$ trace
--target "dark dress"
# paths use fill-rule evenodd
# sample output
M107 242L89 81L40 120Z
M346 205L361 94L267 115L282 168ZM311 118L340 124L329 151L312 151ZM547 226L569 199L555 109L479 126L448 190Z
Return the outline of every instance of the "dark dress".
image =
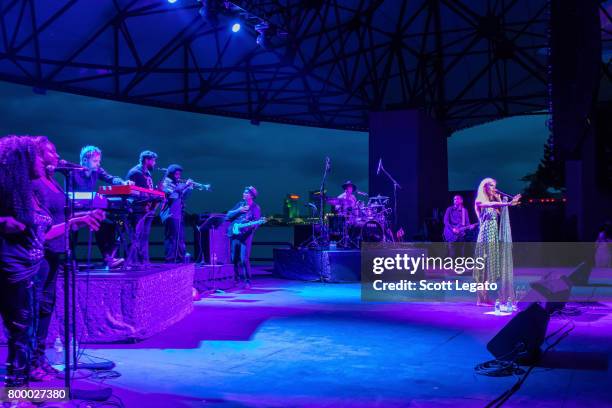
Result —
M45 242L45 256L40 268L36 282L36 293L38 316L36 323L36 342L31 364L35 367L41 366L44 362L47 336L52 314L56 303L56 296L57 278L62 268L62 256L65 246L65 238L63 235ZM57 189L51 189L49 185L40 180L34 180L33 185L33 191L41 206L45 208L51 216L53 225L60 224L65 221L64 207L65 203L65 195L61 187L55 180L51 180Z
M35 281L44 257L44 243L46 233L52 224L52 218L42 210L36 210L33 216L32 224L27 226L23 233L15 234L5 234L0 237L0 312L8 334L7 381L8 385L17 385L26 383L29 375L34 331Z

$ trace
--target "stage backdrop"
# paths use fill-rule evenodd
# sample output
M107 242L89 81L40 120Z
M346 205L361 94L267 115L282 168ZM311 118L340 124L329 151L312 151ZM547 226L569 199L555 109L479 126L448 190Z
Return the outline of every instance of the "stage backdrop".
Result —
M370 196L380 194L391 197L391 204L393 208L393 184L384 171L378 171L378 163L382 158L382 167L402 186L397 191L397 224L395 228L403 227L408 241L421 232L425 218L431 217L436 210L443 211L447 204L446 199L448 188L448 170L446 134L442 126L418 110L404 110L387 112L374 112L370 114L369 165L369 174Z

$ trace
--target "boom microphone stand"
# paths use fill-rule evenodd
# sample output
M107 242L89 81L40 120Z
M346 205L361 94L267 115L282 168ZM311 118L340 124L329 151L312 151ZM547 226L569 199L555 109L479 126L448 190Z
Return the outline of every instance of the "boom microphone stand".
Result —
M325 200L324 195L327 176L331 167L331 161L329 157L326 157L324 171L319 191L319 206L318 211L320 231L318 238L316 235L316 224L313 224L311 237L299 245L300 248L311 248L317 250L323 249L328 239L327 229L324 224L324 210ZM312 214L315 215L317 210L315 204L311 204L313 208Z
M319 248L325 245L325 242L328 241L328 231L324 224L324 212L325 200L324 195L325 189L325 185L327 177L331 168L331 159L326 156L325 161L324 173L323 175L319 193L320 202L319 211L319 221L321 230L320 239L322 238L324 240L323 244L319 243L317 239L316 243Z
M113 394L110 388L100 390L100 395L94 391L89 391L77 390L72 388L72 368L77 371L76 316L76 267L75 269L76 258L74 254L71 230L69 221L74 215L74 173L78 171L84 171L83 167L68 165L64 165L55 169L55 170L64 176L64 192L65 196L64 213L65 220L64 227L64 267L63 276L64 298L64 341L65 349L64 362L65 366L64 371L64 385L71 399L90 399L99 401L103 401L109 398ZM72 317L72 331L71 328L71 315ZM71 360L73 361L74 366L71 366ZM70 303L72 297L72 310ZM71 337L71 330L73 341L70 341ZM71 198L70 193L73 193Z
M393 208L394 216L394 228L398 227L397 226L397 188L401 189L401 186L391 175L384 167L382 161L380 157L377 171L377 175L382 171L390 180L393 184L393 190L394 210Z

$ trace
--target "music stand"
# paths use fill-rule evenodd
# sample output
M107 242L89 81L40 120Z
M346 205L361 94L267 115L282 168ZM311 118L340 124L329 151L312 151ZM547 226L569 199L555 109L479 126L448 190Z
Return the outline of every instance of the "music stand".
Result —
M225 221L225 215L211 215L201 224L196 227L200 235L200 245L201 255L198 260L198 264L203 266L205 265L204 250L201 244L201 235L203 230L209 230L209 246L210 250L209 255L209 262L212 267L212 276L213 286L209 293L221 292L219 293L224 293L224 292L216 289L216 254L214 251L214 237L216 229Z

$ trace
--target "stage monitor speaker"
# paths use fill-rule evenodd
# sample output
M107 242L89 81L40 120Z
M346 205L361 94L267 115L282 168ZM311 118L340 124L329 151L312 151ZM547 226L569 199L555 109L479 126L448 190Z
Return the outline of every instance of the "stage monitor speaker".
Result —
M512 360L516 359L522 363L529 364L538 360L541 352L540 347L544 341L548 324L550 317L549 313L537 303L532 303L528 308L518 313L496 336L491 339L487 345L487 349L496 359L503 360Z
M570 298L572 284L567 276L562 276L559 278L537 281L530 284L532 291L528 292L524 299L522 299L521 303L530 302L539 302L546 305L544 307L548 313L563 309Z
M578 285L580 286L587 285L590 278L591 271L593 267L586 262L581 262L569 276L568 278L572 285Z

